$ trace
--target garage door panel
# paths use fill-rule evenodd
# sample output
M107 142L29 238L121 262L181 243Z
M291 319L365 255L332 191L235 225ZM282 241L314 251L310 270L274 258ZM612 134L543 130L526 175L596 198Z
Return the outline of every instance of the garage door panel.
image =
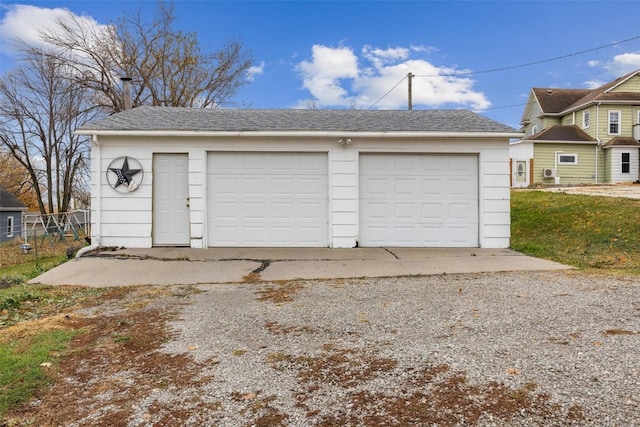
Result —
M208 241L210 246L328 246L328 161L326 153L302 153L227 152L223 153L208 153ZM229 191L230 187L241 191Z
M462 222L466 223L469 219L469 211L472 210L477 209L477 206L473 205L470 203L453 203L455 202L449 204L448 215L450 222Z
M325 177L318 176L309 178L303 177L297 179L295 193L297 197L304 197L317 198L318 194L326 193L327 189L327 181Z
M393 186L397 195L402 196L414 196L418 191L419 187L419 183L417 183L415 179L411 178L398 178L393 181L394 185Z
M362 184L364 185L362 189L363 194L379 195L383 195L388 193L388 188L387 190L388 183L386 179L382 178L377 178L373 177Z
M438 222L438 223L443 221L443 217L444 209L442 203L436 203L431 202L422 204L421 215L422 220L426 222Z
M427 246L438 247L455 246L478 247L478 168L476 155L394 154L361 154L360 159L360 230L359 243L363 246Z
M425 196L433 197L441 194L444 183L442 179L428 178L421 178L421 190L420 195Z
M403 220L407 220L411 222L415 222L416 218L416 204L412 202L408 203L404 202L404 203L401 202L395 205L395 216L398 220L402 221Z

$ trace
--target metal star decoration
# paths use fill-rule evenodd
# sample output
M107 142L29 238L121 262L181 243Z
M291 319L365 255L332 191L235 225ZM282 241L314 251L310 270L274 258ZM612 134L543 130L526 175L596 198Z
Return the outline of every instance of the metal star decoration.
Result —
M133 176L134 176L142 170L140 169L130 169L128 163L128 159L125 155L124 161L121 168L110 168L108 169L115 173L117 177L117 181L114 187L115 188L122 184L128 187L132 181Z

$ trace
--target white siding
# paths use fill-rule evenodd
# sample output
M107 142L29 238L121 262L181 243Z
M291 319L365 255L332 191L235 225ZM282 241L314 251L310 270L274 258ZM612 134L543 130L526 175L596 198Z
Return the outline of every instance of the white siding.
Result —
M615 183L628 182L632 182L639 179L639 152L638 148L624 147L611 147L608 154L610 165L610 182ZM622 173L622 153L628 153L630 158L630 168L629 173Z
M358 237L359 153L464 153L478 155L479 217L479 246L487 248L503 248L509 245L510 226L509 215L509 146L506 138L407 138L398 139L361 137L350 135L352 142L347 146L339 146L335 137L308 137L252 138L239 136L234 138L192 137L99 137L99 146L92 146L92 236L97 244L104 246L151 247L152 209L152 159L154 153L189 153L190 234L192 247L199 248L206 246L207 231L207 153L211 151L262 151L321 152L328 153L329 164L328 193L329 247L354 247ZM131 193L122 194L111 189L105 179L106 168L113 159L125 155L135 158L142 164L145 174L141 187ZM100 168L95 167L99 158Z

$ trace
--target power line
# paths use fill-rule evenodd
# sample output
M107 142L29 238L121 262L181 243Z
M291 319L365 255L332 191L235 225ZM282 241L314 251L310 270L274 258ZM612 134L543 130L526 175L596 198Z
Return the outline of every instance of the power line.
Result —
M579 55L614 46L635 40L640 39L640 35L638 35L633 37L619 41L563 55L542 60L510 66L501 67L487 70L453 73L443 73L430 75L424 74L413 74L413 77L456 77L490 73L495 72L506 71L555 61ZM408 76L404 76L399 82L390 89L372 105L368 108L369 110L376 106L383 99L403 82ZM494 107L482 109L485 110L503 108L508 108L526 104L517 104L501 107Z
M516 65L497 68L479 71L462 72L458 73L430 75L415 75L421 77L429 77L452 76L463 76L481 74L504 71L536 65L555 61L579 55L602 49L624 43L635 40L640 39L640 35L620 41L609 44L587 49L563 55L547 59L527 63Z
M371 109L376 105L383 99L391 92L403 82L407 77L408 76L404 76L399 82L390 89L381 97L373 104L367 109L369 110Z

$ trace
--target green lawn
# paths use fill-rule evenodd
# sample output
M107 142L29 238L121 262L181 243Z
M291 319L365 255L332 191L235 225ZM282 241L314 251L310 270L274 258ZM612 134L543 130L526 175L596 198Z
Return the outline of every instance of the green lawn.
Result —
M524 190L514 190L511 194L511 248L529 255L556 261L583 269L595 269L603 272L640 274L640 200L580 195Z

